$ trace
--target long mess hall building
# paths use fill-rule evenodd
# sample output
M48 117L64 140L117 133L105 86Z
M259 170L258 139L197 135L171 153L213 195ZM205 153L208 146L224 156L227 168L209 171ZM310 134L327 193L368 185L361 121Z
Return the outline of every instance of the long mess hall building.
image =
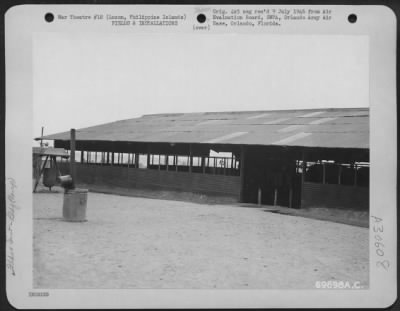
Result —
M368 209L369 203L369 108L348 108L344 109L329 109L260 111L186 113L154 114L76 130L77 182L90 186L122 187L128 189L139 188L191 192L215 196L229 197L238 202L286 206L295 208L306 207L324 207ZM47 140L54 140L54 147L70 149L70 131L43 137ZM68 173L68 165L61 163L62 173Z

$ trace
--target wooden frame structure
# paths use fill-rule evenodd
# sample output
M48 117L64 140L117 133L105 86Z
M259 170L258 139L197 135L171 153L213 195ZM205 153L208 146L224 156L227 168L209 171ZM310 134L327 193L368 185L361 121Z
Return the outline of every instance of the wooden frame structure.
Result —
M37 187L42 176L47 163L50 163L50 165L54 165L56 172L56 177L62 176L61 175L61 174L57 160L58 157L68 159L69 155L64 149L60 148L49 148L39 147L33 149L33 155L40 159L41 163L39 170L35 177L35 181L34 185L33 192L36 192ZM46 160L42 161L42 159L44 156Z
M122 120L77 130L76 142L77 158L82 160L77 165L77 180L86 184L103 185L111 189L116 185L129 188L138 188L142 187L233 196L238 202L280 205L294 207L319 205L324 206L368 206L369 176L369 108L339 108L330 109L185 113L147 115L137 118ZM68 131L47 136L44 140L54 140L54 147L70 149L70 136ZM229 153L227 157L213 158L211 150L220 153ZM319 198L317 203L312 197ZM367 167L359 167L364 163ZM353 177L349 178L350 170Z
M312 197L318 197L324 205L335 207L335 201L340 202L336 205L350 206L352 196L362 197L364 195L366 199L358 199L356 205L366 209L368 202L368 188L359 186L355 178L351 184L346 183L342 173L352 167L357 170L357 163L365 163L368 168L369 149L335 149L273 146L229 145L207 145L199 146L184 144L167 145L154 143L140 144L118 142L113 145L108 142L88 142L76 141L77 151L82 153L78 157L82 161L77 163L77 181L86 184L96 184L113 187L144 188L194 192L214 195L231 196L239 202L287 206L295 208L311 206L316 204ZM322 167L320 180L313 180L307 172L315 165ZM230 157L220 158L210 156L210 150L232 153ZM328 164L337 166L337 174L333 184ZM69 141L56 141L55 146L69 149ZM214 166L220 159L222 163L229 163L228 167L222 164L216 170ZM351 198L347 201L340 197L345 194ZM68 164L61 165L63 170L68 170ZM186 166L176 164L183 159ZM281 175L284 170L286 175ZM318 194L324 193L325 197Z

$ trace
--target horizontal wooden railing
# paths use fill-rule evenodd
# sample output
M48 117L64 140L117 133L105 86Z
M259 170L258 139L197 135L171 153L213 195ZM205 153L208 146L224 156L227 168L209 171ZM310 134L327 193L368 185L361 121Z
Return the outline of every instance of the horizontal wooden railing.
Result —
M94 184L104 186L130 188L148 188L181 191L219 195L231 196L239 198L240 190L240 177L236 176L214 175L209 174L169 171L146 169L129 168L117 166L102 166L76 163L77 179L77 183ZM60 163L59 166L62 174L67 174L69 170L69 163Z

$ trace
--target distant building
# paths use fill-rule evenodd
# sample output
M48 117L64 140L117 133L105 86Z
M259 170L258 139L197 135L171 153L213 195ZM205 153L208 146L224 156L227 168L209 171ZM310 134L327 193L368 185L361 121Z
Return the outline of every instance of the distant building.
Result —
M369 203L369 108L353 108L349 109L329 109L266 111L218 112L147 115L142 117L114 122L77 130L76 134L77 166L78 182L130 188L144 188L185 191L232 197L242 202L283 205L297 208L315 206L368 209ZM45 136L45 140L54 140L54 147L69 149L69 132Z

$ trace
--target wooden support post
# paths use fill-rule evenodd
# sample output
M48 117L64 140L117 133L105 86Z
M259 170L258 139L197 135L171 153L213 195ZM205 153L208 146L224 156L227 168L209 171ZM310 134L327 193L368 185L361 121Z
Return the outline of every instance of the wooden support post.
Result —
M241 146L241 150L240 161L239 166L240 164L240 184L241 182L240 191L240 202L244 203L244 199L245 193L244 195L245 185L245 150L244 146Z
M41 129L41 133L40 146L42 149L43 145L43 138L44 132L44 128L42 125Z
M201 157L201 161L202 171L203 175L205 172L205 157Z
M304 183L306 180L307 163L306 158L306 154L304 150L302 152L302 169L301 182L300 199L300 204L299 208L301 208L301 204L304 191Z
M107 152L107 157L106 161L108 161L105 163L110 164L110 152Z
M162 169L161 168L161 156L159 153L158 160L158 170Z
M342 165L339 165L338 176L338 183L340 186L341 182L342 169Z
M193 160L192 151L192 146L193 145L189 144L189 173L192 173Z
M230 169L231 175L234 175L234 154L232 151L231 160L231 165Z
M81 158L80 162L83 163L84 163L84 152L85 151L81 150Z
M278 205L277 204L278 194L278 190L276 187L274 190L274 206Z
M223 161L223 175L226 175L226 158L224 158Z
M40 169L39 168L39 173L36 179L35 184L33 191L34 192L36 192L36 189L40 180L42 174L46 165L47 161L49 157L50 156L46 156L45 160ZM41 159L41 156L40 157Z
M327 183L326 182L326 167L325 163L322 163L323 171L323 184Z
M71 188L74 189L76 184L76 174L75 155L75 142L76 136L75 129L71 129L70 132L70 172L72 180L72 184Z
M165 155L166 157L166 171L170 170L169 169L169 155Z
M150 155L148 152L147 157L147 168L149 168L150 162Z
M111 155L111 166L115 165L114 164L114 152L112 152Z
M174 157L175 167L176 171L178 171L178 155L175 155Z
M354 186L357 186L357 166L358 165L354 164Z
M140 157L138 153L136 153L135 156L135 168L139 168L139 157Z
M128 153L128 157L127 166L129 170L130 164L130 160L131 162L130 157L130 153Z
M214 159L213 164L213 171L215 175L216 173L217 167L216 163L216 159L214 156L213 161Z

